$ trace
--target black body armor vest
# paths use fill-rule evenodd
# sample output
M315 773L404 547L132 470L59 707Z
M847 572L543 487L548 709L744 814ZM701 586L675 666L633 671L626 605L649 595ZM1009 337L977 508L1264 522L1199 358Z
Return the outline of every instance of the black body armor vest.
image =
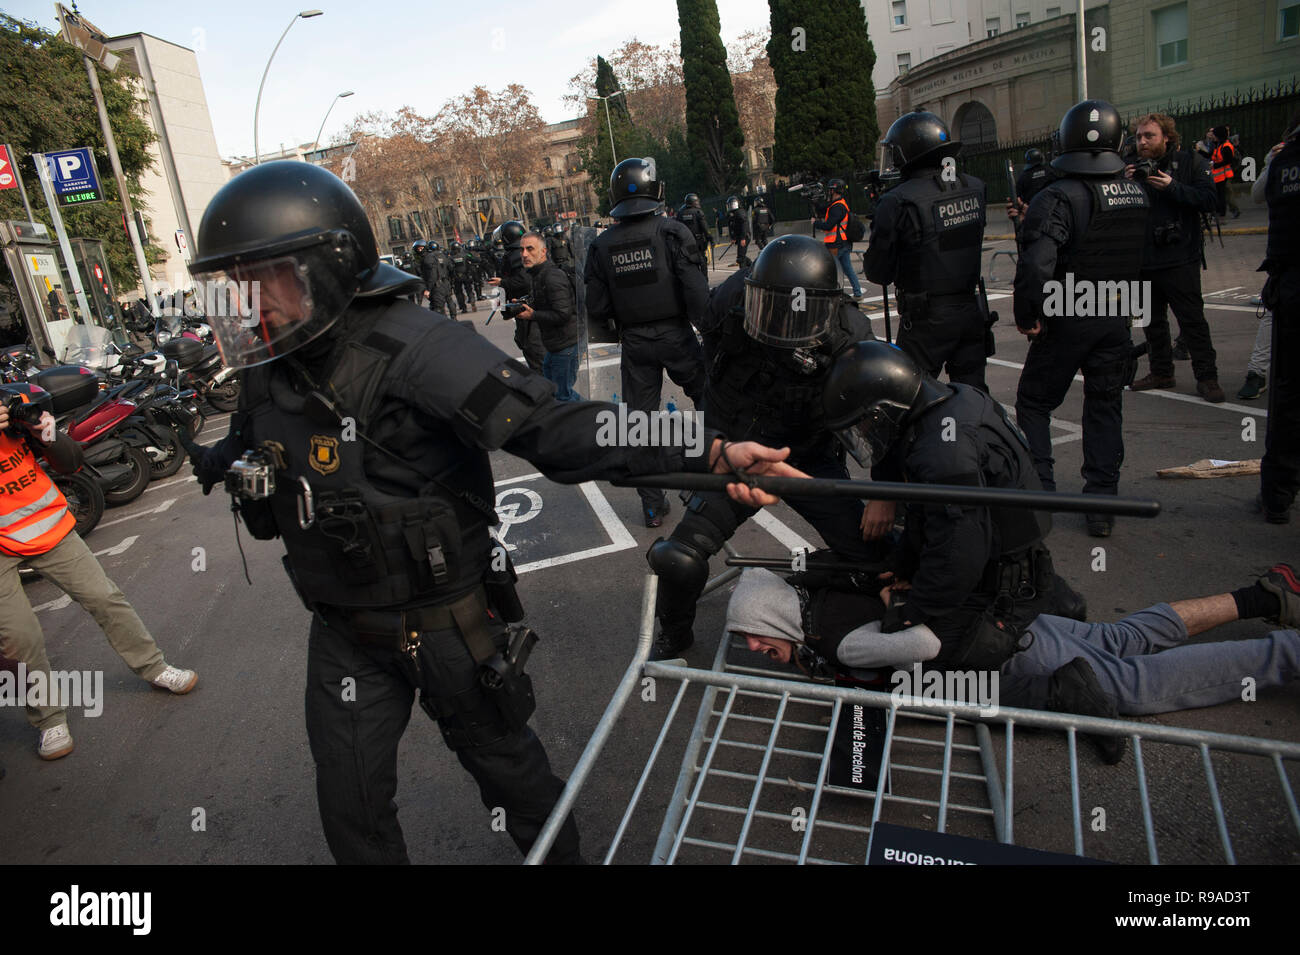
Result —
M900 202L914 206L919 214L921 233L919 245L901 250L896 286L907 293L927 293L932 296L973 293L980 277L983 239L986 218L984 181L972 176L959 175L956 182L945 182L937 170L933 175L911 178L895 187L891 192Z
M620 325L634 325L668 320L684 315L671 267L666 232L669 221L653 214L622 221L596 238L589 253L600 257L603 273L609 278L609 295L614 314Z
M315 410L299 374L285 360L248 370L253 435L259 443L273 441L282 446L285 468L278 471L270 508L286 547L285 564L300 596L308 606L403 609L449 602L481 583L490 561L491 540L486 528L495 521L493 480L487 453L459 442L448 425L444 441L435 431L424 435L436 445L436 465L430 474L414 473L362 439L391 382L410 372L398 358L403 347L429 331L427 313L405 302L377 308L374 320L358 322L356 334L336 347L324 393L332 393L342 424ZM415 456L402 448L391 448L391 453L404 462ZM420 488L415 495L392 493L403 486ZM375 479L380 471L401 472L390 480Z
M1146 221L1150 204L1145 188L1139 183L1121 177L1113 179L1065 179L1057 184L1069 197L1076 224L1087 216L1088 226L1080 240L1062 251L1054 278L1063 280L1067 272L1073 272L1076 281L1132 281L1139 277L1146 240Z
M1269 224L1266 269L1275 272L1300 267L1300 137L1287 143L1281 151L1275 155L1269 167L1269 177L1264 189L1269 212Z

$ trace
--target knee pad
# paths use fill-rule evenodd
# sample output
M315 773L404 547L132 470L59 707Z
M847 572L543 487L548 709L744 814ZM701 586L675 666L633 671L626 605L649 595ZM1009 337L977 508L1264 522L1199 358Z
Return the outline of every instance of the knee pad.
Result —
M702 588L708 577L708 553L703 553L696 547L681 540L672 538L658 538L647 553L647 560L652 570L667 583L688 590Z

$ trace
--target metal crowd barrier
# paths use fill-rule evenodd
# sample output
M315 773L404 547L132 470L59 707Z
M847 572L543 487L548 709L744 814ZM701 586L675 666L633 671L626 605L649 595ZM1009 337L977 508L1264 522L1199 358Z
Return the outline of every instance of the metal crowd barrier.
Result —
M579 795L635 688L644 677L681 682L603 860L614 862L691 687L701 687L702 696L651 858L651 863L768 861L813 864L866 863L877 822L1112 861L1160 863L1160 842L1173 847L1174 861L1237 863L1232 828L1253 841L1249 852L1300 859L1300 813L1288 769L1300 776L1300 744L1137 722L1008 708L982 715L982 707L825 684L728 662L729 634L720 639L712 670L693 669L677 662L650 662L657 577L647 575L636 653L526 863L540 863ZM832 786L827 773L838 721L854 706L885 711L884 749L874 787ZM1080 767L1079 733L1128 737L1132 754L1118 767ZM1069 811L1052 777L1017 793L1016 773L1041 776L1043 760L1059 759L1058 733L1066 738ZM1226 808L1220 780L1251 779L1248 794L1233 793L1233 807L1248 801L1250 812ZM1016 842L1017 799L1038 824L1028 844ZM1191 755L1204 777L1204 800L1194 783L1197 769L1185 764L1183 776L1166 787L1179 768L1178 754ZM1270 793L1257 784L1263 764L1244 766L1237 757L1266 761L1277 781ZM1017 763L1017 744L1024 731L1048 731L1052 737L1021 745L1025 756ZM1168 809L1152 810L1156 795L1178 804ZM730 571L711 582L711 590L736 576ZM1214 835L1220 848L1208 857Z

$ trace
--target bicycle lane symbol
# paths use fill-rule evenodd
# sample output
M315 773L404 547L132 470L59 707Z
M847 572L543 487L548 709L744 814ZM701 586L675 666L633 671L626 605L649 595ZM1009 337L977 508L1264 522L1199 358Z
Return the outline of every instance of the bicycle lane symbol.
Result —
M522 487L510 487L497 494L495 508L501 521L500 525L492 530L492 536L510 552L516 551L516 545L508 543L505 539L510 527L532 520L540 513L543 503L541 496L531 489ZM511 496L522 496L524 500L508 501Z

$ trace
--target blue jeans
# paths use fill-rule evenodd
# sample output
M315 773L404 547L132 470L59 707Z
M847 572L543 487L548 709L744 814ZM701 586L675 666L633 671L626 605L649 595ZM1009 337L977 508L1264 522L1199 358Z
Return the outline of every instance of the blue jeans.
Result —
M847 244L840 247L835 256L841 267L852 286L855 295L861 295L861 287L852 260L852 246Z
M1253 677L1258 687L1277 686L1300 677L1300 632L1280 629L1258 639L1189 644L1185 625L1169 605L1163 602L1113 623L1089 623L1043 614L1030 623L1031 645L1015 655L1001 667L1001 697L1005 705L1042 707L1039 700L1021 699L1019 690L1033 696L1032 686L1078 656L1088 660L1103 691L1116 701L1120 715L1149 715L1242 700L1243 677ZM1022 646L1030 640L1028 633L1020 639Z
M577 344L555 352L547 351L542 362L542 373L545 378L556 385L556 400L574 402L584 400L573 388L576 379L580 356L579 346Z

